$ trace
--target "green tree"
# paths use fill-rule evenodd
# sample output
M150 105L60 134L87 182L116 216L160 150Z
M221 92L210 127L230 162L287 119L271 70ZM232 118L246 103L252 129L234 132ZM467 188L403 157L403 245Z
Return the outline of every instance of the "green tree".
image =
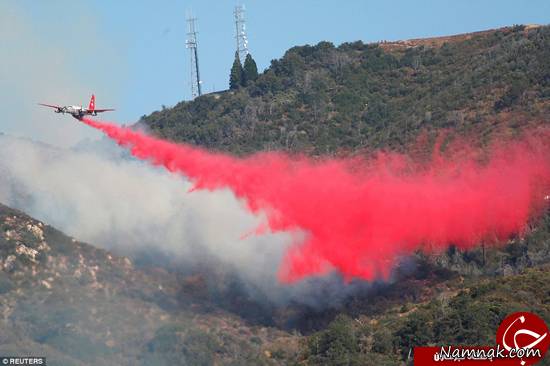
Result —
M308 346L311 357L310 361L314 364L333 365L356 365L360 364L359 360L360 352L356 335L351 318L345 315L340 314L333 320L325 330L318 333L310 338Z
M230 89L235 90L233 89L237 89L242 85L243 75L243 70L239 57L238 52L235 52L235 58L231 69L230 78Z
M247 86L251 81L255 81L258 77L258 72L256 63L250 54L247 54L247 55L244 62L243 69L243 73L242 84L243 86Z
M391 332L387 329L382 329L374 334L374 338L372 348L373 351L378 353L387 354L391 353L393 350L393 337Z

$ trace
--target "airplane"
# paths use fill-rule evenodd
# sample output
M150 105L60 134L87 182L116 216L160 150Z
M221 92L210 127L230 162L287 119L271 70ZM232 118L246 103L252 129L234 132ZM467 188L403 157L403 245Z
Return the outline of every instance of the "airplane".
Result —
M95 109L95 96L92 94L88 108L84 108L81 106L73 106L75 105L67 106L61 106L39 103L37 104L51 108L55 108L55 113L63 113L63 114L67 113L72 115L76 119L80 120L86 115L91 115L95 116L99 113L110 111L114 111L116 109Z

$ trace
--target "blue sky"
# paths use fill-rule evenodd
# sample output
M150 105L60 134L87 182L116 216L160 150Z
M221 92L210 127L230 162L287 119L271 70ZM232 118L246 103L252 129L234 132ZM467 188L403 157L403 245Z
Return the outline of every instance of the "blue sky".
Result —
M117 107L117 112L110 117L124 123L134 122L142 115L190 98L188 51L185 47L186 13L191 10L198 19L199 58L204 91L227 89L229 72L235 49L233 11L236 1L175 0L153 1L108 0L84 1L55 0L49 1L21 0L3 0L1 5L16 13L10 20L16 19L26 32L12 34L13 44L20 44L20 48L0 49L0 60L8 53L18 53L27 69L48 65L64 69L65 83L49 83L43 89L45 101L62 104L87 103L88 93L96 92L99 107ZM362 40L366 42L415 38L462 33L516 24L550 24L550 1L464 0L385 1L357 0L342 1L284 0L272 1L250 0L239 2L245 5L250 50L261 71L269 66L270 60L281 57L287 49L295 45L312 44L325 40L338 44L348 41ZM0 119L0 131L17 132L17 127L9 126ZM0 92L14 99L12 91L6 92L0 84ZM76 100L50 100L51 97L75 98ZM43 98L33 87L33 98ZM20 89L20 99L25 100L25 89ZM31 77L36 82L41 82L41 75Z

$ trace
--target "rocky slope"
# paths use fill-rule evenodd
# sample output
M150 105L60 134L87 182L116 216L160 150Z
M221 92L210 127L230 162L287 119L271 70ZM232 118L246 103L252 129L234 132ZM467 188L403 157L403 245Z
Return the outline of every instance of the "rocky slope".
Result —
M217 308L212 304L206 306L196 292L202 289L191 285L193 279L180 277L159 268L137 269L128 258L120 257L78 241L18 211L0 205L0 354L32 355L45 355L53 365L114 365L235 364L280 364L269 355L277 349L289 358L297 348L297 337L273 328L247 325L243 319Z

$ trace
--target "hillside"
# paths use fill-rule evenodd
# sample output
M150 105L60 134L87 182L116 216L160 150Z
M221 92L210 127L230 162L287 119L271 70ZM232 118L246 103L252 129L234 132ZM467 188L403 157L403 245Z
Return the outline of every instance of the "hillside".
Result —
M507 134L530 124L548 123L550 117L550 26L534 27L517 26L465 35L432 39L365 44L361 42L345 43L337 47L328 42L291 48L281 59L272 61L270 67L251 85L240 90L211 94L144 116L140 122L147 125L158 136L240 154L261 150L281 149L307 152L315 154L384 147L401 148L415 139L421 131L431 132L443 128L453 128L459 131L485 137L496 131Z
M354 319L341 314L325 329L308 338L301 356L306 364L349 365L399 365L404 360L410 359L410 352L415 345L440 345L459 344L466 345L495 344L495 331L500 323L507 315L516 311L531 311L541 315L548 322L550 318L550 309L548 298L550 268L544 267L538 269L531 269L520 275L472 281L467 281L427 301L420 303L406 303L401 306L389 306L382 315L362 315ZM548 364L550 358L546 357L542 364ZM525 296L533 300L525 302Z
M186 279L157 267L137 268L128 258L120 257L78 241L18 211L0 205L0 354L21 354L45 355L51 365L208 365L213 363L234 364L281 364L265 356L265 350L283 346L290 355L296 347L296 337L277 329L249 325L242 319L218 308L212 303L205 303Z
M205 292L207 288L200 275L186 276L157 267L145 266L137 267L129 260L80 242L18 211L0 205L0 354L44 354L54 365L175 365L250 364L258 365L303 364L397 365L407 357L410 348L418 344L489 344L494 342L494 331L501 320L512 311L528 309L550 320L550 306L548 301L550 268L542 263L538 268L516 269L518 273L492 278L459 275L426 258L419 262L417 269L399 275L393 284L380 284L349 299L347 305L318 312L291 305L279 309L274 317L282 321L302 312L300 327L307 329L306 323L317 323L321 330L307 337L271 326L263 326L219 307ZM550 249L550 238L539 236L539 244Z

